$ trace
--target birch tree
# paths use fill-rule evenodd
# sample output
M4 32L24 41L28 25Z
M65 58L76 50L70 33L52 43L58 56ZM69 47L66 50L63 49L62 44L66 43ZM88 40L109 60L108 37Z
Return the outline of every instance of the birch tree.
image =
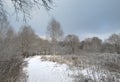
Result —
M53 49L53 54L56 55L56 52L57 42L62 39L63 35L64 34L62 29L60 23L53 18L48 25L47 30L47 34L48 36L51 40L52 45Z

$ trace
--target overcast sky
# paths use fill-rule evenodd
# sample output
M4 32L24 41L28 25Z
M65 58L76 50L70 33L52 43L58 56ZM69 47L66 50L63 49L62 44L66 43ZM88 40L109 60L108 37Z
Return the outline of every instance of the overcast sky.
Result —
M47 28L48 23L53 16L57 21L59 21L61 25L61 26L65 33L65 35L70 34L75 34L77 35L82 39L89 37L97 36L101 38L102 39L107 38L110 34L115 33L120 33L120 0L57 0L53 3L55 4L51 7L54 8L48 12L43 8L39 9L41 10L33 9L35 10L30 13L32 13L32 17L29 21L28 24L29 24L34 28L35 32L41 36L45 36L46 30L46 26ZM20 27L21 23L14 20L14 17L11 16L9 19L11 20L11 24L15 27L17 28Z

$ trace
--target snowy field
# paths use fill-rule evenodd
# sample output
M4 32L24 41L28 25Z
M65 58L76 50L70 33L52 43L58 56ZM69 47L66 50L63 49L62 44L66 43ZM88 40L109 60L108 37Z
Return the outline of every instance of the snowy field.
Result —
M26 71L28 76L28 82L72 82L72 77L71 79L68 75L69 71L68 70L68 66L65 64L60 65L60 64L54 62L46 61L41 61L41 57L40 56L36 56L34 57L25 59L27 62L28 60L28 67L25 68Z
M110 57L106 54L102 55L98 55L97 57L93 56L93 57L97 59L98 56L99 60L98 61L94 60L90 57L89 56L89 60L84 57L79 57L73 56L73 59L72 56L58 56L54 57L49 55L47 56L37 56L26 58L25 61L27 61L28 65L23 69L25 70L28 77L28 82L120 82L120 77L119 68L114 68L116 69L111 71L109 66L110 64L111 63L116 65L119 61L118 61L119 57L116 55L112 56L114 57L112 58L111 54ZM90 61L92 62L96 61L96 63L92 63L91 65ZM114 67L111 66L112 70ZM86 60L88 62L83 62ZM99 63L103 62L102 63L102 64ZM116 58L114 58L115 56ZM117 57L118 59L116 59ZM54 62L53 60L54 58Z

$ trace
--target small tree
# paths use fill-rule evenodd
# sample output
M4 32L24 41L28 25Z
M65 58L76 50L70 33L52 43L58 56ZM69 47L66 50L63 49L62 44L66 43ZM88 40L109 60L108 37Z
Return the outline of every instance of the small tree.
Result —
M86 38L83 42L82 40L81 46L82 44L82 49L85 50L90 50L91 48L91 40L92 42L91 38Z
M93 37L91 38L87 38L83 41L82 46L82 47L84 50L93 51L100 51L102 44L102 40L97 37Z
M56 51L57 43L60 39L61 41L61 39L63 36L63 30L61 28L60 23L53 18L48 25L47 29L47 33L51 40L51 42L53 46L53 54L56 55Z
M23 60L23 59L19 54L17 50L18 50L18 47L16 39L16 35L17 35L14 30L10 25L8 21L6 20L8 19L3 18L5 19L1 19L0 22L0 82L7 81L8 81L8 79L12 77L16 77L17 74L18 76L19 69L17 68L21 67L20 65L22 64ZM18 71L15 70L16 67Z
M114 48L115 46L115 53L116 51L119 55L120 51L120 34L113 34L108 38L107 42L108 40L108 44L109 43L113 45Z
M80 45L79 39L77 35L71 34L73 35L68 35L66 36L64 41L65 43L68 47L69 49L70 47L70 53L73 54L77 52L79 48L79 43Z
M102 44L102 40L97 37L93 37L92 39L92 43L91 41L92 45L91 48L95 51L100 51Z
M22 27L21 28L21 29L18 34L18 41L19 39L18 43L20 47L20 49L23 55L26 56L30 55L31 54L32 56L33 51L32 51L34 46L33 45L35 41L37 36L34 32L34 30L29 26L24 26Z

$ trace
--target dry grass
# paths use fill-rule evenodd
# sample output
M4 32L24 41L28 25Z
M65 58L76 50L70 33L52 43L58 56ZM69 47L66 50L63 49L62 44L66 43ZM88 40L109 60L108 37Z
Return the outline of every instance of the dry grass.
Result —
M40 57L45 61L47 60L48 61L56 62L62 64L67 64L74 73L71 75L74 79L74 82L120 82L120 55L118 54L102 53L83 53L79 55L65 55L59 56L61 55L51 56L49 55ZM85 75L85 73L80 72L84 70L86 70L87 75Z

